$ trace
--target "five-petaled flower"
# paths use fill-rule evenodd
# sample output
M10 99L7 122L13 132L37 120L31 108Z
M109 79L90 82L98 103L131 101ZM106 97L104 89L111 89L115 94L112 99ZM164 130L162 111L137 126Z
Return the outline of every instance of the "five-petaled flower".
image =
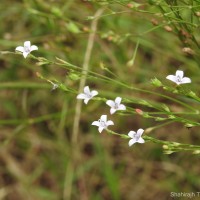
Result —
M87 104L90 99L91 99L99 93L95 90L91 91L90 92L89 86L85 86L84 89L84 93L79 94L77 95L77 99L84 99L84 103Z
M107 102L105 103L111 107L110 112L112 114L113 114L118 110L126 110L126 109L125 105L121 104L120 105L122 98L120 97L116 97L115 101L109 100L105 101Z
M145 143L144 139L141 137L144 131L143 129L138 129L138 131L136 132L134 131L130 131L128 134L129 137L131 138L129 142L129 146L131 146L136 143Z
M38 50L38 47L35 45L31 45L31 42L29 41L25 41L24 43L24 47L22 46L15 47L17 48L14 50L22 52L25 59L28 55L28 53L29 55L31 51Z
M187 83L191 83L191 79L187 77L182 77L184 76L184 72L180 70L177 70L175 75L169 75L165 78L174 82L178 85Z
M113 121L109 120L107 122L107 115L102 115L100 119L97 121L95 121L91 124L99 127L98 130L100 133L104 130L102 129L106 129L109 125L114 125Z

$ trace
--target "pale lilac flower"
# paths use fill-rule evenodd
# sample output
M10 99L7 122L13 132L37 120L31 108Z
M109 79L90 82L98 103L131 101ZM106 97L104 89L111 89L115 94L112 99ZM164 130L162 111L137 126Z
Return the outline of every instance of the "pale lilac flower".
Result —
M106 129L109 125L114 125L113 121L109 120L107 122L107 115L102 115L100 119L97 121L95 121L91 124L99 127L98 130L100 133L104 130L102 129Z
M182 77L184 76L184 72L180 70L177 70L176 73L176 75L169 75L165 78L174 82L178 85L187 83L191 83L191 79L187 77Z
M31 51L38 50L38 47L35 45L31 45L31 42L29 41L25 41L24 43L24 47L22 46L15 47L17 48L14 50L22 52L25 59L28 55L28 53L29 55Z
M129 137L133 139L130 139L129 144L129 146L131 146L136 143L145 143L144 139L141 137L144 131L143 129L138 129L138 131L137 132L133 131L130 131L128 134Z
M89 86L85 86L84 89L84 93L79 94L77 95L77 99L84 99L84 103L87 104L90 99L91 99L99 93L95 90L91 91L90 92Z
M122 98L120 97L116 97L115 101L109 100L105 101L107 102L105 103L111 107L110 112L112 114L113 114L118 110L126 110L126 109L125 105L121 104L120 105Z

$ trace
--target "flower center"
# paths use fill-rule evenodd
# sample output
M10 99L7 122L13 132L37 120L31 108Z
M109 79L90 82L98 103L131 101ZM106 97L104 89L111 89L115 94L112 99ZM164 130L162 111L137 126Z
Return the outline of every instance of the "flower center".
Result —
M107 127L106 122L100 119L98 120L100 124L100 126L105 127Z
M138 141L140 137L136 132L134 135L135 140Z
M92 95L88 93L89 94L86 94L88 98L92 98Z
M118 109L119 105L120 104L116 103L115 102L114 109Z
M182 81L180 76L177 76L177 82L181 83L180 82Z
M24 49L24 50L26 53L30 53L30 51L29 47L25 46Z

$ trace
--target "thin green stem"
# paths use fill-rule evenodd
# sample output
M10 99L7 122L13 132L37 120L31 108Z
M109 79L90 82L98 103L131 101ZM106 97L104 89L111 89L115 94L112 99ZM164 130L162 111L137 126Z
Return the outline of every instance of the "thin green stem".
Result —
M122 82L105 76L97 73L90 70L86 70L88 73L97 77L103 81L106 81L111 82L124 87L128 89L134 90L140 92L151 94L165 98L177 103L191 110L195 111L197 110L187 104L180 101L171 97L158 93L147 90L134 87ZM85 71L82 68L67 62L61 59L57 58L60 62L57 62L49 61L49 64L55 64L64 68L67 69L73 68L75 70L81 70ZM40 61L41 58L38 58L32 55L30 55L32 58L38 61ZM16 53L6 51L8 52L2 52L7 54L9 53L14 54ZM48 60L44 58L44 59L48 61ZM63 63L60 63L61 62Z
M149 141L154 143L163 145L164 152L166 153L170 153L182 151L193 151L193 153L200 154L200 147L199 145L195 145L179 143L170 141L161 140L145 135L141 136L143 137L145 141ZM131 139L128 135L124 134L120 134L116 132L112 131L108 129L105 130L110 134L114 135L119 136L122 138L127 139ZM157 128L164 125L163 124L156 127ZM148 129L146 129L144 133L148 132ZM167 123L164 124L167 125Z

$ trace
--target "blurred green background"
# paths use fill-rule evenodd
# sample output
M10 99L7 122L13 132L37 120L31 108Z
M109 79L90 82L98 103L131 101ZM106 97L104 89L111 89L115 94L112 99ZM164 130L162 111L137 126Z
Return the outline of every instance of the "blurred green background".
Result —
M160 124L149 119L145 119L138 115L109 115L109 109L102 101L91 101L87 106L83 105L77 143L72 146L71 141L76 102L76 94L57 89L52 91L52 85L48 82L39 78L35 73L39 73L49 80L55 80L77 91L79 86L80 77L72 72L54 64L41 66L31 57L25 59L19 54L0 54L0 61L0 167L0 199L11 200L59 200L63 199L82 200L136 200L173 199L170 192L200 192L200 179L199 156L184 152L167 155L163 154L162 146L148 142L142 145L138 144L128 148L128 141L105 133L99 134L96 128L90 125L103 114L108 114L115 124L111 129L117 132L124 133L141 128L145 129ZM185 70L186 76L191 77L194 90L198 92L200 70L199 69L199 50L191 41L187 33L181 35L181 41L176 29L165 21L159 14L159 8L151 1L144 1L140 8L149 12L136 12L128 1L107 1L61 0L0 0L0 50L15 52L15 47L23 45L24 41L29 40L40 49L31 53L37 57L42 57L55 61L57 57L78 66L82 67L84 61L88 39L91 29L92 17L100 8L104 12L98 20L97 29L89 63L89 69L99 74L111 76L109 72L103 69L102 65L115 74L118 78L135 87L151 90L150 80L155 77L166 82L165 77L169 74L174 74L177 69ZM132 91L91 78L87 80L87 85L94 89L98 90L101 96L113 99L117 96L129 97L167 103L175 111L184 111L182 107L159 97ZM174 123L151 132L152 136L160 139L192 144L199 144L199 127L188 129L180 123ZM193 55L184 52L182 48L190 46L197 53ZM133 108L146 109L136 104L129 105ZM186 18L189 11L187 6L183 11ZM194 16L195 23L199 24L199 16ZM194 35L200 29L192 29ZM134 63L130 61L136 52ZM159 94L164 91L155 89ZM137 44L139 44L137 51L135 51ZM197 195L192 199L198 199ZM199 42L200 37L196 35ZM184 197L180 199L188 199Z

